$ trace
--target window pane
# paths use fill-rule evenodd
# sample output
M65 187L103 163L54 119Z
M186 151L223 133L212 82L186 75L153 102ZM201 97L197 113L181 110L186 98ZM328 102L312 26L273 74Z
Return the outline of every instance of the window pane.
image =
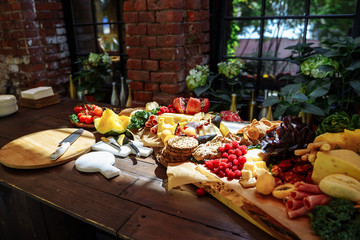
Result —
M72 3L73 8L72 8L74 12L72 13L73 17L73 22L76 24L88 23L92 23L93 22L92 18L91 1L87 0L73 0Z
M304 15L306 1L292 0L266 0L266 6L265 15L268 16L279 16L298 15Z
M258 56L258 43L260 36L260 20L254 20L252 21L244 20L242 21L231 21L230 26L230 31L229 38L227 42L227 54L230 56Z
M270 81L277 85L280 84L279 79L281 76L286 75L295 75L299 70L299 66L295 64L285 61L269 61L263 60L262 63L262 68L263 76L266 80L268 78L273 80ZM268 86L264 87L267 88L271 88Z
M325 1L318 0L314 1L310 1L310 14L313 15L334 14L354 14L355 12L356 6L356 2L358 1L352 0L346 0L348 1L340 0L329 0Z
M344 18L340 19L313 19L309 20L309 24L307 34L307 42L311 41L315 43L311 47L319 46L322 41L336 37L345 36L350 36L351 34L354 19L350 18L351 19Z
M230 13L229 11L228 16L238 17L251 16L260 16L261 14L261 8L262 2L261 0L243 1L236 1L228 0L229 3L226 5L231 6L232 4L233 8L233 9L229 9Z
M285 48L291 45L295 45L301 41L303 34L304 24L304 20L294 19L274 19L272 20L266 20L265 25L264 38L262 52L263 50L263 57L274 57L283 58L289 56L291 53L291 51L286 49Z
M94 2L96 14L96 22L98 23L102 23L113 22L117 21L117 1L119 0L96 0Z
M75 36L76 42L76 46L78 54L87 54L90 52L96 52L96 50L94 38L95 34L93 30L93 26L86 26L82 27L76 27L75 30L76 38Z
M107 24L103 25L100 25L96 28L98 28L98 41L99 47L102 51L107 52L118 52L119 48L118 29L116 24Z

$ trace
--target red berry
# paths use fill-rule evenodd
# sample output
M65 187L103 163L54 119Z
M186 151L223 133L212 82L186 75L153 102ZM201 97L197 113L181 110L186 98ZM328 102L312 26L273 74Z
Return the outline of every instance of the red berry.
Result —
M170 104L167 106L169 109L174 107L173 106L172 104L171 104Z
M160 115L163 113L160 111L158 111L157 114Z
M241 156L238 158L239 164L243 164L242 165L246 163L246 157L242 156Z
M237 159L237 158L235 154L231 154L228 156L228 160L232 162L236 159Z
M237 166L239 162L238 159L234 159L233 161L233 165L236 166Z
M226 158L228 157L228 153L224 152L224 154L223 152L221 157Z
M247 152L247 147L244 145L240 145L239 148L242 152L244 154L248 153Z
M208 169L212 170L214 167L213 162L211 161L206 161L205 164L206 165Z
M242 156L243 155L241 150L239 149L235 149L235 151L234 152L237 157Z
M218 151L223 152L225 151L225 147L223 146L221 147L219 147Z
M228 150L228 154L234 154L234 150L233 149L229 149L231 150Z
M233 147L229 144L225 144L224 146L226 151L228 151Z
M221 170L225 170L227 167L227 163L223 162L221 162L219 166L219 167Z
M222 170L221 169L218 173L218 176L221 178L225 177L225 172Z
M201 188L197 189L196 193L198 197L199 196L204 196L206 192L204 188Z
M233 141L232 143L232 147L235 148L237 148L239 144L237 141Z
M233 171L229 170L229 173L228 171L227 176L230 180L234 178L235 177L235 173Z
M218 159L214 159L216 160L212 160L214 168L218 168L220 163L220 160Z
M238 170L238 166L233 165L235 166L232 167L232 171L236 172L234 171Z
M238 179L242 176L242 172L240 170L236 170L235 172L234 170L235 176L235 178Z

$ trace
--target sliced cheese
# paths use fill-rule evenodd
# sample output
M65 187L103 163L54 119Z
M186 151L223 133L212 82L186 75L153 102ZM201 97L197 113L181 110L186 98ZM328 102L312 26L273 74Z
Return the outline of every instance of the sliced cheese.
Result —
M317 184L325 177L331 174L340 173L348 175L360 180L360 156L353 151L345 149L340 149L338 150L324 151L320 151L317 153L317 157L315 161L313 169L312 180Z
M244 170L243 168L242 173L242 177L244 180L248 180L252 178L253 177L252 172L253 171L248 170Z
M244 170L248 170L252 172L254 172L256 168L256 164L253 162L248 162L248 161L244 164L243 169Z
M244 155L247 159L248 160L255 161L253 162L260 161L267 161L270 155L269 153L265 153L263 150L254 148L253 149L249 149L247 153Z
M247 180L246 179L242 180L239 181L241 185L245 188L255 187L256 185L256 179L257 178L253 177Z

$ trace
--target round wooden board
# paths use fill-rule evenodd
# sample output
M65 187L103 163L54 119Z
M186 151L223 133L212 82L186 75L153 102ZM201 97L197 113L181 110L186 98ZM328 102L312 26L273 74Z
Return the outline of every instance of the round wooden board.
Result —
M72 133L78 129L76 128L61 128L59 129L54 129L38 132L23 136L8 143L0 149L0 163L8 167L20 169L33 169L44 168L54 166L68 162L91 150L91 146L95 143L95 137L93 133L85 130L82 134L69 148L60 158L54 161L50 160L49 155L57 149L60 142L61 141Z

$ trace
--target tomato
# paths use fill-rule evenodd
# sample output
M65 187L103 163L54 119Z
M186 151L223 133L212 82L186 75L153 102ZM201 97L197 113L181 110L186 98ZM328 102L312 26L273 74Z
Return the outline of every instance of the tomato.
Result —
M81 112L81 110L82 112L84 108L82 108L84 107L80 105L75 107L74 106L74 110L75 114L77 114Z
M80 122L84 123L85 122L88 115L81 114L79 118L78 116Z
M93 123L93 116L89 115L86 115L85 118L85 122L86 124L90 124Z
M95 106L94 111L93 111L95 115L101 117L103 112L102 108L98 106Z

